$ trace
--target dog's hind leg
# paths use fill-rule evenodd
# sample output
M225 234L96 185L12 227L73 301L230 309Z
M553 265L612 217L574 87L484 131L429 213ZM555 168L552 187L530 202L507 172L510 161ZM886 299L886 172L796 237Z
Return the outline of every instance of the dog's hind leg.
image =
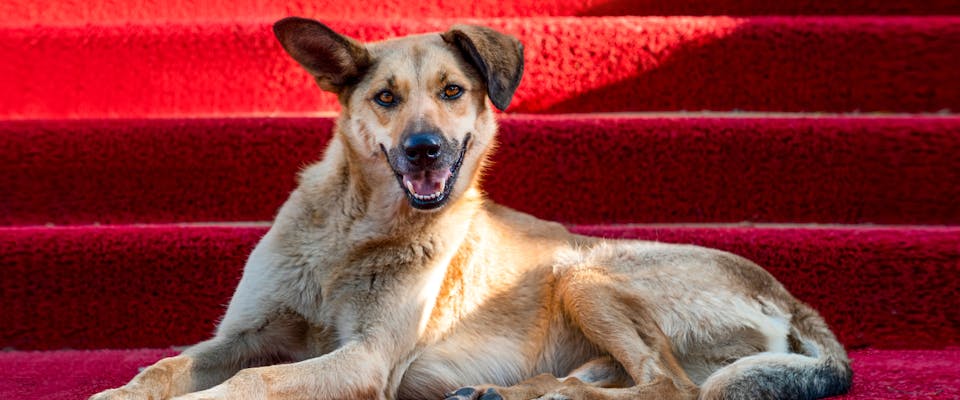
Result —
M649 315L642 298L600 269L577 268L564 271L558 276L555 296L567 318L577 326L585 337L609 357L594 360L575 370L567 378L559 379L547 374L541 375L509 387L476 387L471 394L470 388L463 389L449 398L478 398L483 400L540 398L545 399L695 399L699 393L697 386L690 380L674 356L669 340Z
M610 276L604 268L577 267L558 272L556 293L565 314L577 326L587 339L612 358L633 381L633 386L620 388L607 388L579 383L579 379L566 379L554 390L548 393L552 397L611 399L629 398L634 399L692 399L698 396L698 388L688 377L674 356L671 343L648 312L648 304L633 288L624 286L622 282Z

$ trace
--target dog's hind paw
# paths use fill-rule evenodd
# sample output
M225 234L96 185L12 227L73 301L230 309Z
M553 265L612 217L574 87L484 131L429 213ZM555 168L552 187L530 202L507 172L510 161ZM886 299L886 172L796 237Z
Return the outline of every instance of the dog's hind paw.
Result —
M494 388L484 389L478 389L471 387L464 387L452 392L445 394L445 400L503 400L503 397Z

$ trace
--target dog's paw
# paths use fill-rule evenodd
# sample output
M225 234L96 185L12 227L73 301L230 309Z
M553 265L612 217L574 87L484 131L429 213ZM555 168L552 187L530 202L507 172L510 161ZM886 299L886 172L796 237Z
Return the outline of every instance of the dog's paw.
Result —
M445 394L445 400L505 400L495 388L486 388L464 387L452 392Z

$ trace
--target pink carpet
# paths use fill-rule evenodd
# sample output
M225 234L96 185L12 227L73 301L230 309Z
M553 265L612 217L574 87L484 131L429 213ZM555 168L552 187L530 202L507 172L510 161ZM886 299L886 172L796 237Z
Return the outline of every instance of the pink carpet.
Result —
M67 400L82 399L101 390L122 385L135 375L138 369L166 356L175 355L176 351L164 349L25 352L0 352L0 373L5 377L0 382L0 398L26 400ZM853 389L848 395L835 398L841 400L914 399L960 399L960 349L949 348L941 350L864 350L851 352L855 372Z
M526 45L525 75L509 111L524 113L722 110L821 112L870 111L930 112L960 108L960 49L960 17L619 17L585 18L532 17L528 18L473 20L517 35ZM0 118L26 119L49 118L149 117L269 114L337 109L334 97L317 89L307 74L283 52L270 31L271 19L250 22L171 24L0 27L0 59L18 61L0 64ZM444 30L458 19L327 20L332 28L360 39L379 39L411 33Z

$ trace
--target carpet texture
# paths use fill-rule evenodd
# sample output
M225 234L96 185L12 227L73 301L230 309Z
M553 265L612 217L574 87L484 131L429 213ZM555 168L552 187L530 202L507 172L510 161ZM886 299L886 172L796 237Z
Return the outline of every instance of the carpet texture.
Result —
M44 352L14 352L0 353L0 373L6 378L0 381L0 398L27 400L72 400L84 398L101 390L122 385L135 375L138 369L164 357L175 355L176 351L165 349L142 349L134 350L66 351ZM853 388L848 395L834 398L840 400L915 399L960 399L960 349L949 348L941 350L863 350L850 352L855 372Z
M9 0L0 2L0 182L0 350L0 399L82 399L97 391L123 384L142 367L211 335L239 279L245 259L267 228L267 222L295 185L296 171L318 158L330 135L337 103L279 48L269 26L289 14L315 18L348 35L367 41L446 29L455 22L482 24L516 35L525 43L525 75L508 112L503 114L500 146L484 185L493 200L566 224L581 234L704 245L730 251L761 263L795 295L818 309L852 353L855 384L847 399L960 399L960 117L960 2L955 0L897 1L626 0L316 1L286 0Z
M112 226L0 228L0 321L0 346L24 350L73 348L78 349L158 347L193 343L209 337L239 279L244 259L267 228L256 226L213 227L202 226L155 225L149 226ZM852 347L921 348L960 344L960 315L955 310L960 301L960 228L833 228L580 226L574 231L593 235L698 244L728 250L761 263L796 296L821 311L845 345Z
M114 1L119 6L105 7L101 3L84 0L51 0L40 2L32 0L8 0L0 3L0 13L7 23L26 24L52 24L123 23L133 21L195 21L279 18L296 15L318 18L389 18L499 17L570 16L663 15L955 15L960 14L960 4L953 0L930 0L911 2L896 0L851 0L831 2L819 0L794 0L773 2L762 0L678 0L670 1L648 0L498 0L448 1L398 0L386 2L365 2L330 0L299 1L221 0Z
M960 185L943 184L960 180L960 117L681 118L569 115L564 116L508 116L501 121L500 145L484 186L494 200L548 219L571 223L762 222L872 223L879 224L960 224ZM261 118L253 119L203 119L64 121L53 120L0 122L0 186L9 190L0 200L0 225L241 221L269 221L295 185L295 175L302 166L319 158L334 123L330 118Z
M696 110L935 112L960 109L960 59L960 17L718 17L642 17L486 19L472 20L517 35L526 46L526 70L510 111L530 113ZM16 119L275 114L337 109L334 97L319 90L304 71L283 53L270 31L271 19L244 23L221 23L0 27L0 59L18 61L0 64L0 118ZM445 30L457 19L393 19L389 20L328 20L330 27L360 39L379 39L411 33Z

